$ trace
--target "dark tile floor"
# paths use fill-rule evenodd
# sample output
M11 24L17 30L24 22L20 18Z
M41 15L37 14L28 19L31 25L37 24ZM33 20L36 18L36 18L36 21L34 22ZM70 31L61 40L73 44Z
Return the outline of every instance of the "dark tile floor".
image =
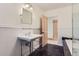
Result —
M64 47L55 45L49 44L47 44L47 45L40 49L35 50L32 54L29 55L31 56L64 56L64 53L63 48Z

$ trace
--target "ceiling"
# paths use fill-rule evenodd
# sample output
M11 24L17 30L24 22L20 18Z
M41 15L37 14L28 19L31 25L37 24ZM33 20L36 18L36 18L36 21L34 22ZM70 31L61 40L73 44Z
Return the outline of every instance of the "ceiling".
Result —
M53 9L61 8L66 6L73 5L70 3L32 3L32 5L35 5L42 9L42 10L47 11Z

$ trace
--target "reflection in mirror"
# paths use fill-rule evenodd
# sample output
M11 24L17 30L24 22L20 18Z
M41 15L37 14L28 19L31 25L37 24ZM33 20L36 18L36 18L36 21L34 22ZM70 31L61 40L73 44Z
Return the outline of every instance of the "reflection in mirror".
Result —
M22 10L21 21L22 24L32 24L32 12L29 11L23 8Z

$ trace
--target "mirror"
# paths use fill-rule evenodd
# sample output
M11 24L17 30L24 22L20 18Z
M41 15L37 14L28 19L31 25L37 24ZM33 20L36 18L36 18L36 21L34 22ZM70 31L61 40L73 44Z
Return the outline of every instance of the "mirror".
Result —
M32 12L29 11L23 8L22 10L21 21L22 24L32 24Z

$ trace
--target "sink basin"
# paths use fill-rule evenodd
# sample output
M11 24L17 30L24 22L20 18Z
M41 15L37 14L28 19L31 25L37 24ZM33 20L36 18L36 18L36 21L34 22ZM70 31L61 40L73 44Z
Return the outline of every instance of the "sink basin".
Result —
M22 40L30 41L34 39L36 39L40 37L42 37L42 35L40 34L31 34L29 35L19 35L18 38Z

